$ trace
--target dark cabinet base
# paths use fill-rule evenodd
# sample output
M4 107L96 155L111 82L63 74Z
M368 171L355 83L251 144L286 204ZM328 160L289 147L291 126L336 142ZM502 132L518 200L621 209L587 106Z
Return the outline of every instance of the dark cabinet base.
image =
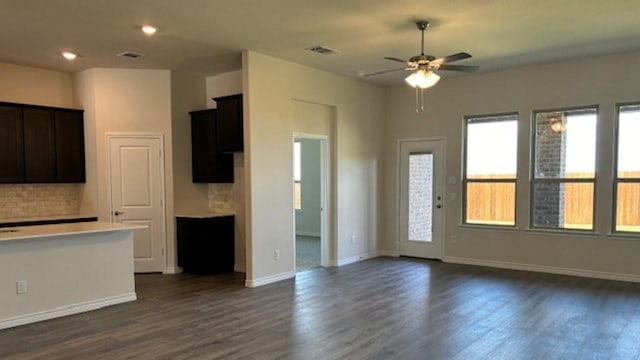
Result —
M177 217L178 265L187 273L202 274L210 274L222 272L234 272L234 216L224 216L222 217L201 218Z

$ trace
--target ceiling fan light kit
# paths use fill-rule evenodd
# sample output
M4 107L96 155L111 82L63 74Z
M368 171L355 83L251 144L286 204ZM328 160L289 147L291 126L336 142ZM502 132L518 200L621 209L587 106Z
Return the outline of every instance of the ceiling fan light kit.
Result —
M409 60L405 60L395 57L384 57L388 60L404 63L406 66L403 68L387 70L366 74L363 76L372 76L399 71L413 71L413 73L405 78L406 83L416 89L416 112L424 110L424 101L422 96L422 106L418 110L418 92L423 96L423 90L433 86L440 80L440 76L434 72L440 70L471 72L478 71L479 66L461 65L449 65L448 63L465 59L471 58L471 55L465 52L461 52L440 58L430 55L424 55L424 34L427 27L429 27L429 22L424 20L415 21L416 26L421 32L421 54L410 58Z
M415 88L425 89L434 86L440 80L440 76L433 72L426 70L420 69L405 78L406 83Z

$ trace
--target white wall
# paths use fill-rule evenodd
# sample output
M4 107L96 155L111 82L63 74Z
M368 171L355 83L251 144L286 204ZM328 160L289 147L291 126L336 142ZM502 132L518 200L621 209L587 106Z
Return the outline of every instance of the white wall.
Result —
M0 329L23 324L95 309L104 306L135 300L135 290L133 272L133 259L132 230L85 234L67 235L43 238L25 239L10 241L0 241L0 321ZM19 279L27 281L27 294L16 294L16 283Z
M231 208L235 215L235 226L234 230L235 236L235 267L236 271L244 272L246 267L245 232L245 202L244 198L245 194L244 175L245 177L244 162L244 153L234 153L234 184L209 184L210 210L225 210ZM211 99L219 97L243 93L242 69L212 76L206 78L206 100L207 108L216 108L217 104ZM230 192L233 204L221 204L228 201L228 196L218 200L219 194L229 194ZM215 208L214 203L218 206L224 205L222 209Z
M459 183L447 186L446 219L446 256L452 261L463 261L516 267L522 265L542 270L571 272L577 270L596 276L630 275L640 279L640 268L637 255L640 251L640 240L630 240L608 235L611 225L614 106L616 102L640 101L640 53L634 52L511 69L497 72L442 79L439 84L425 92L425 111L419 114L415 113L415 92L404 84L388 89L387 94L388 103L385 127L385 191L384 236L381 249L396 251L397 229L396 225L398 165L397 143L399 139L442 136L447 138L447 177L455 177ZM594 105L600 106L599 129L600 134L596 210L595 235L577 235L528 230L530 127L532 110ZM519 112L517 201L515 230L490 230L461 226L461 140L463 116L495 113ZM456 194L456 200L451 199L451 192Z
M73 108L76 105L73 100L73 86L72 75L67 73L36 68L2 63L0 65L0 101L69 108Z
M174 213L173 154L171 96L171 73L167 70L92 69L74 74L77 104L85 109L85 129L87 181L81 203L81 210L93 209L101 221L110 221L109 210L107 160L108 145L106 139L106 133L158 133L164 135L164 150L165 203L167 244L175 244ZM173 248L167 247L167 268L175 268L175 253L169 253Z
M315 236L320 236L321 204L321 147L320 140L314 139L296 139L300 142L301 150L301 210L295 212L295 218L296 234L300 235Z
M337 242L337 260L375 253L379 239L380 205L382 169L382 132L384 113L384 89L377 86L248 51L243 54L243 82L245 121L245 146L247 246L248 259L247 286L254 286L294 275L293 253L294 246L292 149L293 128L292 100L297 99L335 107L336 130L333 151L337 154L332 179L336 187L335 206L336 233L331 236ZM280 260L273 259L275 249L280 249ZM351 245L349 240L352 235L356 236L356 243Z

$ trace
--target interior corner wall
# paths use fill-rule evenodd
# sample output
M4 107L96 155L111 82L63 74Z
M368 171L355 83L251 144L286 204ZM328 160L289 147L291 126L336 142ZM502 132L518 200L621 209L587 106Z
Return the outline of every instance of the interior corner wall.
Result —
M293 139L292 100L296 99L333 106L336 112L335 144L332 149L336 154L332 180L336 188L336 231L334 235L337 246L337 261L376 253L378 249L383 149L380 145L383 139L384 101L384 89L378 86L278 59L247 50L243 54L245 117L245 157L247 197L247 248L248 254L247 285L256 284L293 275L295 267L293 262L294 250L292 144ZM280 259L275 261L274 250L280 250ZM350 243L351 236L356 236L355 245Z
M235 267L236 271L246 271L246 255L245 216L245 179L244 152L234 154L234 182L232 186L233 196L233 202L232 206L235 219L235 226L234 230L235 238L235 246L234 250L235 258ZM211 99L218 97L239 94L243 92L243 70L236 70L215 75L206 78L206 108L217 108L217 103ZM227 184L209 184L209 191L212 198L216 198L217 190L224 186L223 192L228 189ZM221 199L221 201L227 201L227 199Z
M74 75L74 84L78 92L77 98L79 106L85 109L85 141L87 145L87 179L86 190L90 192L83 197L83 207L93 207L100 220L110 221L107 170L107 159L108 145L106 137L107 133L129 133L164 134L164 158L165 204L167 244L175 244L174 214L173 151L172 128L171 75L169 70L101 69L87 70ZM167 261L176 257L169 253L167 248ZM168 262L167 267L175 265Z
M78 105L74 102L73 79L71 74L62 72L17 65L4 63L0 63L0 101L58 107L72 108Z
M192 176L191 129L189 111L205 109L206 78L204 74L184 71L171 71L171 133L173 153L173 178L174 210L175 214L184 214L203 213L208 211L208 184L193 183ZM177 266L177 242L169 242L167 250L168 257L167 264L175 273ZM175 223L175 217L167 220Z
M431 137L447 137L446 179L455 178L457 183L446 185L446 222L445 258L473 263L495 264L567 271L578 271L605 276L630 275L640 279L640 268L636 257L640 250L640 243L610 236L612 207L612 174L615 103L640 101L639 87L640 81L640 52L594 57L464 76L443 78L436 86L425 91L425 111L417 114L414 90L404 85L387 89L387 109L385 125L384 230L383 250L396 251L397 232L398 160L397 146L400 139ZM573 235L568 233L532 231L528 228L530 190L529 189L531 126L531 114L533 110L553 109L597 104L599 108L599 133L595 212L595 235ZM475 227L461 226L462 202L461 170L462 166L462 136L464 116L515 112L519 113L518 134L518 169L516 215L516 230L479 229Z

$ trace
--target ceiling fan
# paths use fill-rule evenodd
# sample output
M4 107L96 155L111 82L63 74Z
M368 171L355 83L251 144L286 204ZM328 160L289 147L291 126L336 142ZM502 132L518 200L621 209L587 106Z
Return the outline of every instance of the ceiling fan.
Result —
M363 76L374 76L386 73L401 71L415 71L405 79L408 84L417 89L424 89L433 86L439 81L440 77L433 71L441 70L471 72L478 71L479 66L469 65L450 65L449 63L469 58L472 56L465 52L456 53L445 57L437 58L434 56L424 54L424 34L427 27L429 27L429 22L424 20L420 20L415 23L421 33L421 54L413 57L408 60L403 60L396 57L384 57L388 60L404 63L406 66L402 68L380 71L366 74Z

